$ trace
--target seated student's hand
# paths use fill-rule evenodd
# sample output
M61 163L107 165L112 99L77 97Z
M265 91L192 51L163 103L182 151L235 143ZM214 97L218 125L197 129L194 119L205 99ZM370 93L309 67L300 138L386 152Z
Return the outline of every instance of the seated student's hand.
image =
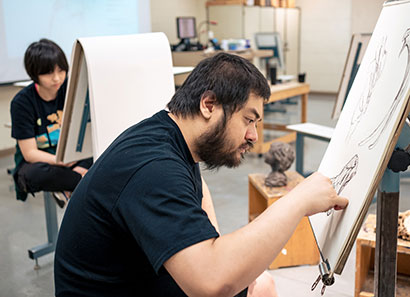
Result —
M73 168L73 172L74 171L78 173L83 177L88 171L88 170L82 167L78 166L77 166Z
M306 217L320 212L325 212L330 209L340 210L346 208L348 204L348 199L337 195L337 194L329 178L316 171L299 184L289 193L293 199L295 199L297 204L303 207Z
M74 165L77 162L75 161L67 163L64 163L60 161L57 161L57 157L55 156L54 155L55 161L55 165L60 166L66 167L70 167Z

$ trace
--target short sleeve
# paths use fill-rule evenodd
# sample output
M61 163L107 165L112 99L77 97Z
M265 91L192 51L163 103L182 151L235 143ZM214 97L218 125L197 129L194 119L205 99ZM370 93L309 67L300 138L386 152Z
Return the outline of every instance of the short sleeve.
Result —
M35 113L32 106L29 102L24 96L20 96L15 98L11 103L10 110L12 125L12 137L18 140L21 139L25 139L32 138L36 136L36 129L35 131L36 124L36 120Z
M197 188L203 186L196 182L191 170L184 164L176 160L162 160L151 162L138 171L129 181L122 192L112 213L116 221L124 228L129 230L147 257L156 272L160 269L164 262L177 252L187 247L202 241L219 236L201 205L202 199L202 191Z

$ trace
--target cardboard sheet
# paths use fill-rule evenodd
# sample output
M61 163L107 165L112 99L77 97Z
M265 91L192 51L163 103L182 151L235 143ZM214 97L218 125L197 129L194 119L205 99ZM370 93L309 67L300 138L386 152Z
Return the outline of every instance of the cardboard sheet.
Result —
M147 33L142 34L83 38L79 38L74 45L69 79L60 138L57 150L57 159L65 163L93 156L96 160L116 137L129 127L165 108L174 93L174 82L171 53L169 43L164 33ZM84 106L88 89L90 119L87 123L82 146L77 146L81 137L80 129L84 111Z

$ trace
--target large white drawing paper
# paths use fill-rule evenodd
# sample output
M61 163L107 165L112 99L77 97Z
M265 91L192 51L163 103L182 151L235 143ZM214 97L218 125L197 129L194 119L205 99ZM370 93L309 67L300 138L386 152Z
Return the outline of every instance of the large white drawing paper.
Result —
M324 257L328 259L331 267L335 273L341 273L361 223L367 210L377 184L375 184L386 158L388 148L391 148L394 135L404 117L410 94L409 90L410 80L409 70L410 60L410 1L405 1L399 4L385 4L382 11L345 104L324 157L318 171L331 178L337 192L341 195L349 198L349 206L343 211L331 211L327 213L321 213L310 217L313 229Z
M143 34L81 38L75 43L72 58L72 71L69 80L62 127L61 137L57 151L57 158L63 161L68 162L91 156L97 159L100 155L119 134L129 127L165 108L174 92L174 81L172 65L172 58L169 43L164 33L147 33ZM80 151L76 150L78 143L81 123L88 86L90 121L87 125L84 140Z

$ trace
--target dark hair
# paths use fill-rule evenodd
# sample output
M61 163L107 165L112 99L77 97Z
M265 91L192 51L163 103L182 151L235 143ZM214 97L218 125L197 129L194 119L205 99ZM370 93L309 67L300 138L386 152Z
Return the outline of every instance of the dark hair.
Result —
M65 55L61 48L57 44L50 40L46 39L41 39L37 42L30 44L25 53L24 59L24 63L25 67L27 73L30 77L35 83L39 83L38 79L38 75L50 73L54 71L56 64L61 70L68 71L68 63Z
M267 80L257 68L247 60L236 55L224 53L220 53L212 57L202 60L195 68L182 85L176 92L167 106L170 112L178 116L184 117L198 115L201 98L205 92L212 92L215 96L217 102L222 105L225 116L229 117L245 105L251 92L267 101L270 96L270 89Z

